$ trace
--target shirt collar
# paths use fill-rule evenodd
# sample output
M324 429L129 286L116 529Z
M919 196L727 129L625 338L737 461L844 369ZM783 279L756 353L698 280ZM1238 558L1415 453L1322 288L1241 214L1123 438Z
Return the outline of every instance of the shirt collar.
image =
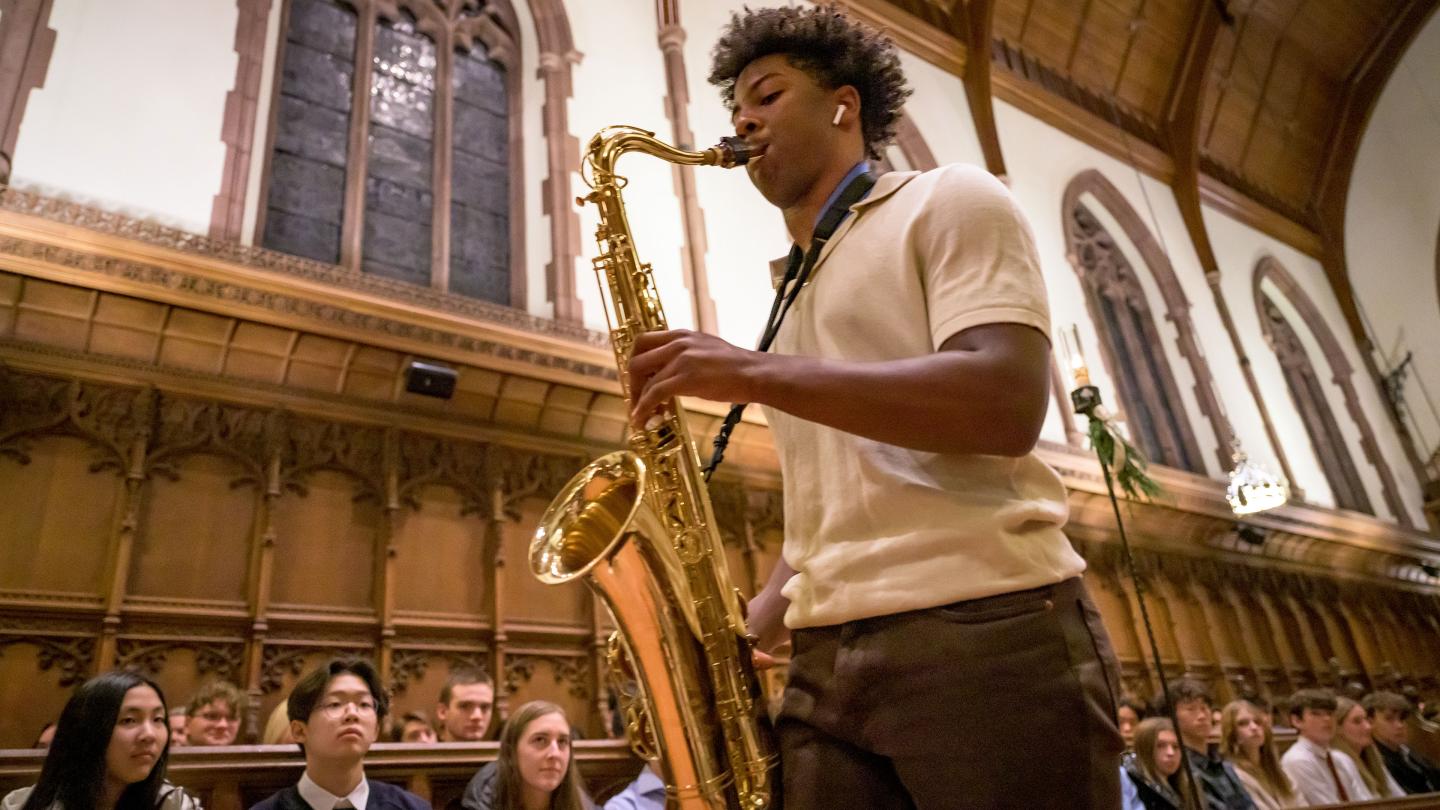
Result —
M1299 736L1295 743L1318 758L1324 758L1329 752L1328 747L1322 746L1303 736Z
M334 810L335 805L342 801L348 800L357 810L366 810L370 791L367 779L362 778L357 786L346 796L335 796L315 783L309 776L307 770L300 778L297 788L300 795L313 810Z
M869 163L863 159L851 168L847 174L837 185L825 202L816 216L815 222L816 226L851 181L869 169Z

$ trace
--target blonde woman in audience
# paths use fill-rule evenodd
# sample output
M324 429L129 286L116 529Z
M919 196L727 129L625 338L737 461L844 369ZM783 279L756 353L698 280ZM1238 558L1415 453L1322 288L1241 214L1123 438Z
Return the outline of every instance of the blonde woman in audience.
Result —
M543 701L533 701L520 707L506 722L501 734L500 747L496 761L482 768L467 787L461 803L464 810L593 810L593 805L584 791L571 751L571 726L562 708L555 704Z
M197 799L165 781L170 739L164 695L154 681L129 671L103 674L83 684L66 703L35 786L13 791L0 800L1 810L201 810Z
M1371 720L1362 705L1348 698L1338 697L1335 715L1337 730L1331 746L1353 758L1366 785L1378 798L1399 797L1406 795L1390 775L1372 737Z
M287 702L283 700L272 710L265 726L261 741L264 745L271 745L294 744L296 741L291 730L290 723L287 712Z
M1221 712L1221 751L1223 756L1234 764L1242 783L1259 810L1272 810L1309 806L1282 769L1269 723L1265 722L1265 712L1247 701L1239 700L1226 705Z
M1126 755L1123 767L1125 774L1136 787L1136 799L1127 800L1124 810L1179 810L1192 806L1187 800L1192 780L1186 780L1180 772L1181 759L1180 744L1172 723L1168 718L1156 717L1141 721L1134 729L1134 753ZM1205 807L1203 792L1197 783L1194 789L1202 792L1194 806Z

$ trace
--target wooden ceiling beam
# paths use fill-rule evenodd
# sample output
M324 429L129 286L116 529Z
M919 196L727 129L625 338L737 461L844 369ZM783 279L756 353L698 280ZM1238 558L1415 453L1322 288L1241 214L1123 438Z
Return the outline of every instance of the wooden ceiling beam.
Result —
M1348 275L1344 233L1346 206L1356 158L1366 126L1382 91L1407 48L1435 10L1440 0L1405 0L1399 13L1393 15L1359 60L1347 82L1331 133L1314 194L1322 243L1321 262L1352 334L1366 356L1370 357L1370 341L1362 320Z
M1170 184L1190 236L1207 277L1220 273L1202 216L1200 186L1200 139L1201 109L1215 45L1222 21L1214 0L1196 0L1187 40L1180 59L1173 74L1165 105L1160 136L1174 166Z
M962 77L974 127L981 147L987 170L998 177L1004 177L1006 173L1002 149L995 120L992 93L990 47L992 36L994 13L997 0L964 0L956 5L964 25L967 52L977 58L966 58Z

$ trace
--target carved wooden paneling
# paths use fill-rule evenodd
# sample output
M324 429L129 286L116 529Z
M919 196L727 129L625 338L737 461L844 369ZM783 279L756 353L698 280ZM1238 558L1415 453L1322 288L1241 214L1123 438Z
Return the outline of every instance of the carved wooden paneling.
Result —
M72 688L84 680L89 674L94 647L94 639L41 636L12 636L0 635L0 689L0 749L29 747L45 724L58 716Z
M0 458L0 489L9 505L26 504L26 509L7 509L5 519L0 522L0 591L41 591L82 594L99 598L102 592L105 548L122 484L111 472L91 472L93 447L81 439L68 436L50 436L29 441L22 464L11 458Z
M307 476L304 494L288 492L278 500L274 514L275 555L281 563L274 568L272 599L276 604L315 605L368 610L373 606L373 572L376 537L383 531L384 513L377 499L364 497L365 490L355 477L338 470L320 469Z

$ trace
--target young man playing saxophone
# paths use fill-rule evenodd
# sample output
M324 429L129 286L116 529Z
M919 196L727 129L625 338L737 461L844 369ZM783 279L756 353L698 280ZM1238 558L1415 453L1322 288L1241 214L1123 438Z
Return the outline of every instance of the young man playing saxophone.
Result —
M736 132L764 155L746 166L753 184L783 217L795 245L788 267L803 279L767 353L742 350L713 336L680 330L641 335L629 367L638 425L668 398L683 395L765 406L784 475L786 530L783 562L750 606L752 628L768 651L794 633L789 680L777 721L787 810L851 808L1111 808L1119 806L1118 765L1122 743L1115 724L1116 673L1108 639L1078 577L1085 566L1061 531L1068 510L1061 480L1032 453L1047 407L1049 355L1047 301L1030 230L1004 186L979 168L961 166L886 175L873 185L850 185L892 135L907 89L889 41L827 7L758 10L735 16L716 48L712 75L733 112ZM862 195L823 247L805 262L820 220L831 230L845 203Z

